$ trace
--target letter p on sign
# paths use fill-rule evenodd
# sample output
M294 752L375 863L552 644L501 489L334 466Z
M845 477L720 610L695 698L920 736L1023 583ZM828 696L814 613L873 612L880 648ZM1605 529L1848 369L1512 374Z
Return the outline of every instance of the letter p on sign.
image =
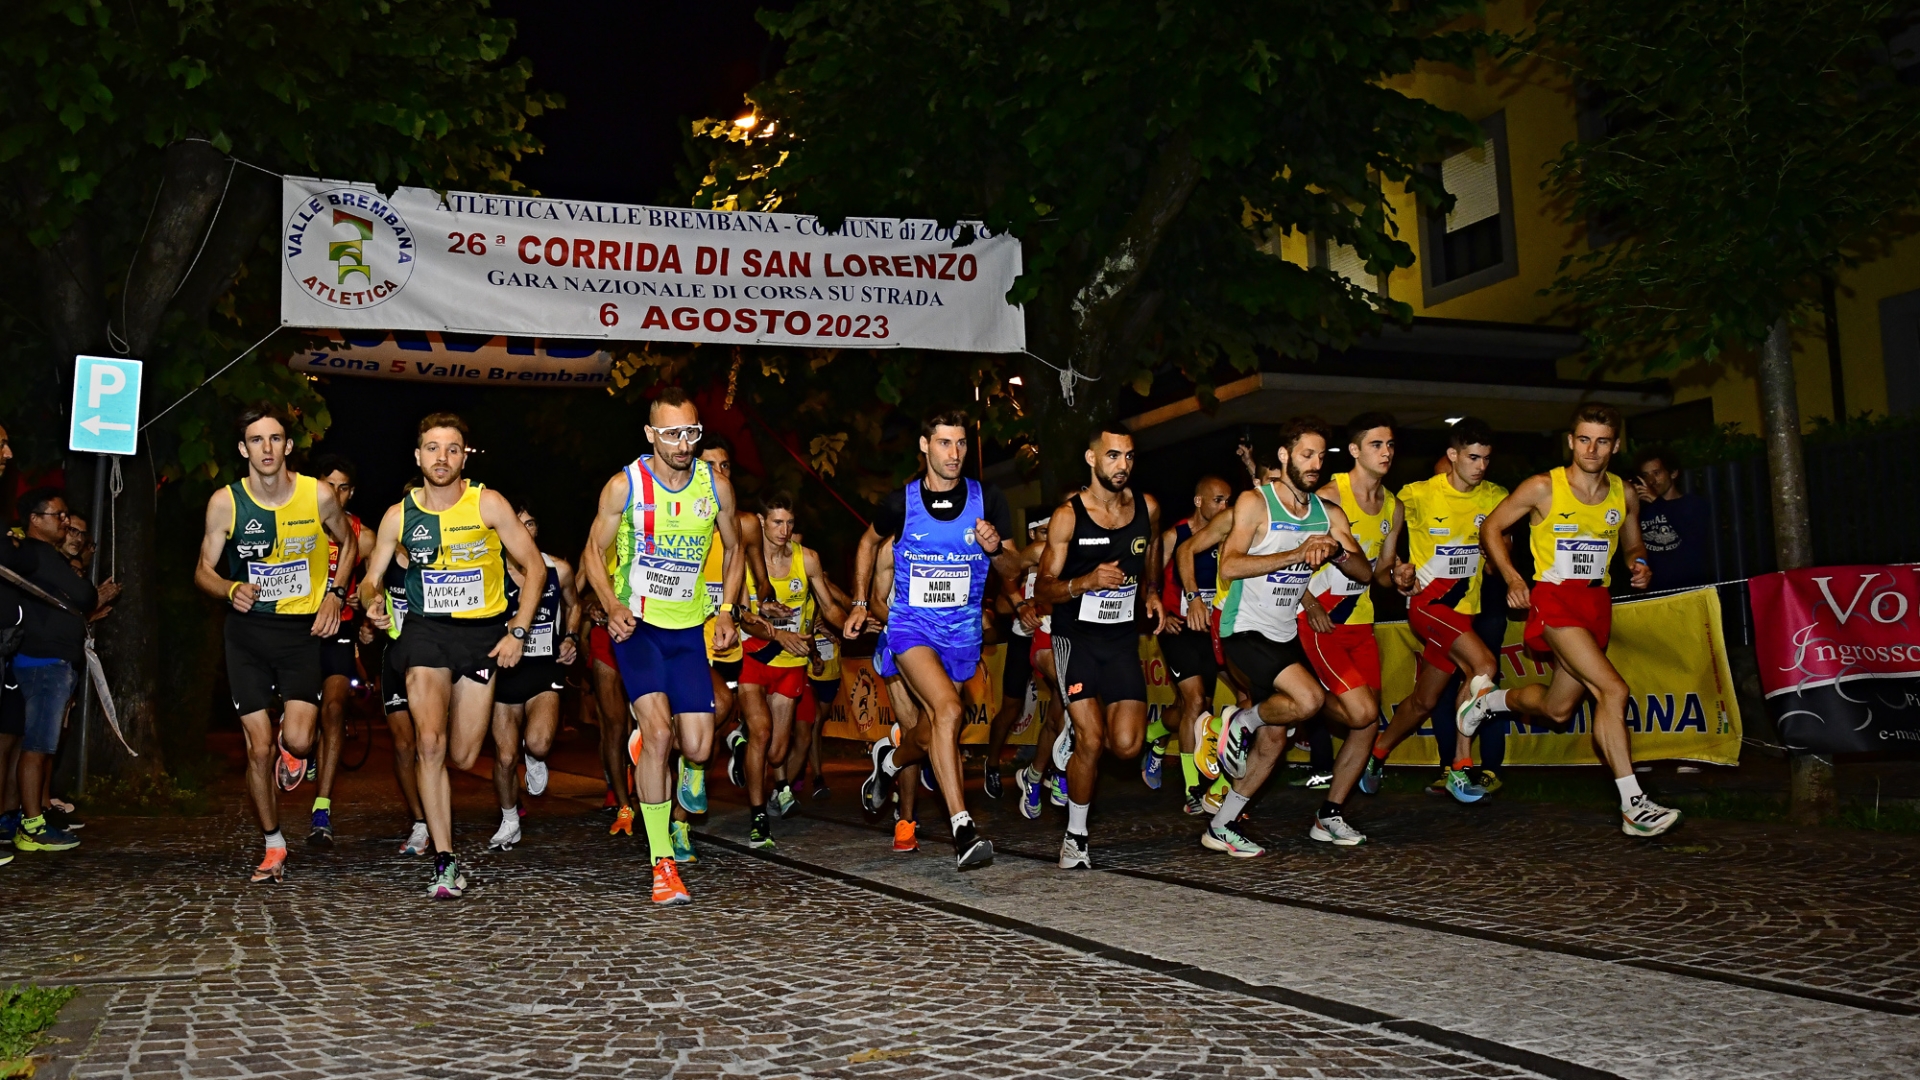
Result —
M139 423L142 365L141 361L80 355L76 357L71 414L69 449L80 452L127 455L135 454Z

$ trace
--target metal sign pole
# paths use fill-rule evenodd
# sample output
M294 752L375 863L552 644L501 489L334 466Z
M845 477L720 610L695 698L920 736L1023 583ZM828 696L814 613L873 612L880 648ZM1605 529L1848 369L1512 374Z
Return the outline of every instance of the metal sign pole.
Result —
M92 514L88 521L90 535L94 544L88 570L89 579L97 586L99 582L100 545L106 492L110 468L108 455L96 455L96 467L93 487ZM83 673L80 683L78 750L78 770L76 794L84 796L87 788L92 700L92 680Z

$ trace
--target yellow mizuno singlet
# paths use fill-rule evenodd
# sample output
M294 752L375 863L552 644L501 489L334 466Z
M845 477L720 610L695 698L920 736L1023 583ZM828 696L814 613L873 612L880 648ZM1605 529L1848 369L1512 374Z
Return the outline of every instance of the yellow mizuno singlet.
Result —
M1530 526L1536 580L1549 583L1598 581L1602 587L1610 584L1610 565L1625 514L1624 483L1620 477L1608 472L1608 492L1602 503L1591 505L1578 500L1569 486L1566 467L1557 467L1549 473L1552 485L1551 503L1543 520Z

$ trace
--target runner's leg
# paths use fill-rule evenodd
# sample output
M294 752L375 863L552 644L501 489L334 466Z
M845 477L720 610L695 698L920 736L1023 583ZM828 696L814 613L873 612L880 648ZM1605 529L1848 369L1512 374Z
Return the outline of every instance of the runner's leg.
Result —
M453 690L452 672L448 669L412 667L406 673L407 695L416 733L415 752L419 790L433 848L436 855L452 852L451 786L447 770L451 699Z
M596 661L591 665L594 699L601 719L600 748L603 767L617 807L632 812L633 804L629 780L634 766L628 758L627 746L634 724L618 671L602 662Z

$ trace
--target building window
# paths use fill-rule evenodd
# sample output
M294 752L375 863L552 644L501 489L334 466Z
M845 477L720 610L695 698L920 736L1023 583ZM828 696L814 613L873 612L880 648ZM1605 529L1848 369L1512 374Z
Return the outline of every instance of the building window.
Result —
M1456 198L1454 208L1446 213L1427 211L1421 217L1424 303L1430 306L1518 274L1504 113L1496 113L1481 122L1482 144L1448 157L1435 170L1445 189Z
M1315 237L1309 245L1311 266L1328 268L1354 285L1373 293L1384 295L1385 289L1382 278L1367 271L1364 259L1354 247L1334 241L1325 240Z

